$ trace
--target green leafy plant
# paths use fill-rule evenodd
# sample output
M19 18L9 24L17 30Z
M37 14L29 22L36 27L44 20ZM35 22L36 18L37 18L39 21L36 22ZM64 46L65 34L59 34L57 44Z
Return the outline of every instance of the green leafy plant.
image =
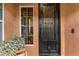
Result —
M29 31L29 35L32 35L31 31L30 33Z
M9 56L16 56L16 51L20 50L20 49L24 48L25 44L25 39L21 37L15 37L17 38L13 38L6 42L4 42L0 43L0 51L3 52L7 53Z

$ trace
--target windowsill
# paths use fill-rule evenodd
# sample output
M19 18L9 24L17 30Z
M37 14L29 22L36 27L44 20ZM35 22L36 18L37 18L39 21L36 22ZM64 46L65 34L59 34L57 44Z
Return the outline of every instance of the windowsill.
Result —
M34 44L27 44L24 46L34 46Z

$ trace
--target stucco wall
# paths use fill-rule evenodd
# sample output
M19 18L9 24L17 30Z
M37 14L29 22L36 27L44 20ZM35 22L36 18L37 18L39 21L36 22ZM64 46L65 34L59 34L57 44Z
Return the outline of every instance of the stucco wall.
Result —
M20 19L19 15L20 17L20 12L19 11L20 7L18 6L33 6L34 8L34 20L33 18L34 22L34 30L33 28L34 32L33 39L34 40L34 44L31 46L26 46L27 55L30 56L34 56L39 55L39 50L38 47L39 49L38 41L39 41L38 37L39 39L38 34L39 34L38 31L39 33L38 27L38 23L39 25L38 20L38 4L10 4L6 3L8 4L4 4L4 18L5 24L4 25L5 33L4 31L5 36L5 40L7 40L15 36L19 36L20 34L20 27L19 29L20 25Z
M4 34L5 38L3 39L7 40L15 36L18 36L19 34L19 30L18 32L19 28L19 21L18 16L19 12L18 11L18 5L16 4L11 4L5 3L4 6Z
M61 34L61 55L79 55L79 4L60 4L60 20ZM12 37L15 36L19 36L20 32L19 31L19 4L9 4L4 4L4 29L5 33L4 31L5 40L7 40ZM38 4L33 4L32 5L34 5L34 45L32 46L26 46L26 50L28 55L33 55L31 56L36 55L34 56L39 55L39 42L38 44L39 40L39 36L38 38L39 34L38 25ZM74 29L74 33L71 33L71 29ZM24 4L25 6L27 6L31 5L31 4L27 4L29 5ZM24 5L22 4L20 4L20 5Z
M61 4L61 19L62 21L61 22L63 22L61 26L62 28L61 28L61 36L64 43L61 43L63 47L62 48L64 50L64 55L79 55L79 4ZM71 32L72 29L74 29L74 33ZM64 33L62 34L62 32ZM65 44L63 45L63 44ZM63 36L64 35L64 36ZM62 52L63 52L63 51Z
M60 48L61 54L61 55L65 55L65 22L66 18L65 11L66 7L65 9L63 4L60 4L60 32L61 30L60 35L61 33L60 37L61 36L60 40L61 44L61 50Z

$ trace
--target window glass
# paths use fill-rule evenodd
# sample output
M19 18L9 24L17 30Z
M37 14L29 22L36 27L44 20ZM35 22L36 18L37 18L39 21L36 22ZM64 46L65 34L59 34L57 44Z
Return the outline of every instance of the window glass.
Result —
M0 43L2 40L2 23L0 21Z
M2 4L0 2L0 20L2 20Z
M0 42L2 42L2 21L0 21ZM0 20L2 20L2 4L0 2Z
M25 39L26 44L33 44L33 8L21 8L21 33L22 37L26 38Z

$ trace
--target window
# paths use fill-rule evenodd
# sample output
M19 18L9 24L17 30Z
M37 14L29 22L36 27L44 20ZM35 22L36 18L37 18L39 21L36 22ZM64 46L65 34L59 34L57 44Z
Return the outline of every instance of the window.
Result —
M2 3L0 3L0 42L2 42L2 33L3 35L2 31L2 27L3 23L2 14L3 11L2 7Z
M25 38L25 43L28 44L33 44L33 7L22 7L21 10L21 36Z

